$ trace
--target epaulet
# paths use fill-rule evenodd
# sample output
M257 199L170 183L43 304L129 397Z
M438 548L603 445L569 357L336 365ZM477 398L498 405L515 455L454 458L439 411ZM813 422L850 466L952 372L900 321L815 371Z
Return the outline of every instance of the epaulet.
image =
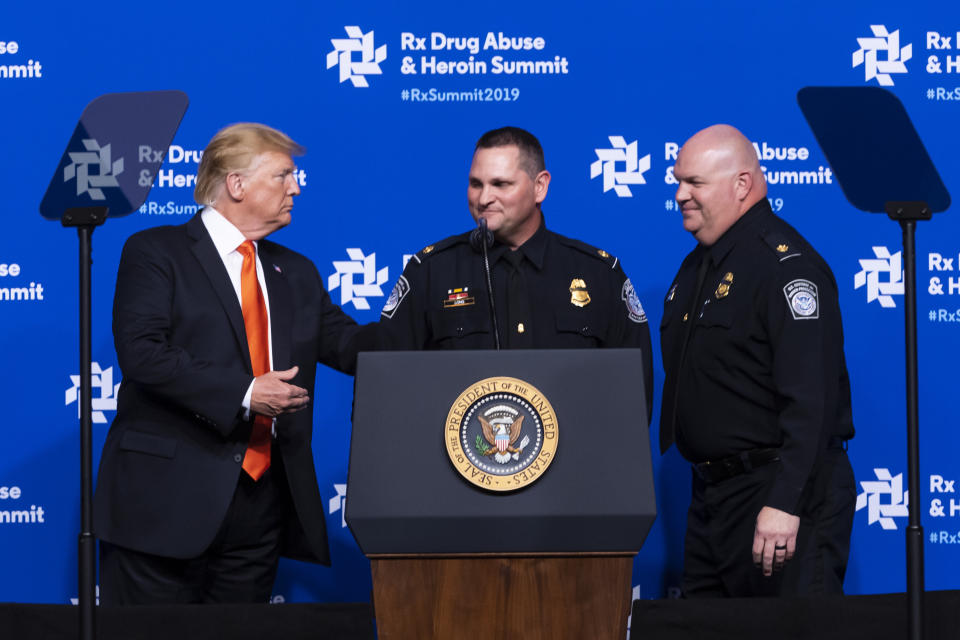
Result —
M562 244L578 250L599 260L603 261L611 268L615 268L618 263L618 258L610 254L606 251L593 246L579 240L556 234L557 240Z
M425 260L447 249L462 243L469 241L469 234L461 234L448 237L438 242L426 246L416 253L411 256L411 260L417 263L421 263Z
M766 231L761 234L761 237L765 243L774 253L780 262L802 255L799 245L790 242L785 235L777 231Z

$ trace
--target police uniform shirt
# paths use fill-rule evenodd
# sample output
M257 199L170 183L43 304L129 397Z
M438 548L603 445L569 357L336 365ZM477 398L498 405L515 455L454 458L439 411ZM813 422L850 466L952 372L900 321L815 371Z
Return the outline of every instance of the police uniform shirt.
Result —
M671 429L680 453L690 462L714 461L756 448L779 448L781 469L765 504L794 514L805 484L821 451L833 440L853 437L849 385L843 353L843 340L836 282L828 265L793 228L773 213L765 197L744 214L712 247L698 245L683 262L667 294L661 328L661 345L666 376L661 415L661 445L668 448ZM708 261L697 304L693 304L700 261Z
M652 363L650 337L646 315L631 284L616 258L588 244L553 233L542 224L535 234L515 251L497 242L489 251L491 277L502 348L559 348L634 347L641 348L649 419L652 395ZM382 346L389 349L495 349L482 254L470 245L468 232L428 246L412 257L384 307L379 329Z

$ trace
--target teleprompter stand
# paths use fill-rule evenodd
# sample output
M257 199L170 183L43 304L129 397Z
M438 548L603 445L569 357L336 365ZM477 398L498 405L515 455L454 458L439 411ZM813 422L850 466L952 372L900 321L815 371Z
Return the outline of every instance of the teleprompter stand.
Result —
M91 399L92 395L90 374L92 361L91 342L91 292L92 234L94 229L105 222L108 212L108 207L77 207L67 209L62 216L63 227L77 227L79 247L79 333L80 381L81 497L81 528L78 545L78 565L79 587L78 595L80 640L92 640L95 636L95 611L96 541L92 529L92 493L93 489Z
M358 362L345 520L371 563L377 624L380 640L448 638L600 639L623 640L630 606L632 563L656 516L640 350L632 349L362 353ZM551 404L557 425L556 450L551 465L532 482L514 491L490 491L467 481L448 454L447 441L457 441L462 428L479 428L479 416L503 415L503 399L467 400L457 411L466 417L459 427L453 405L482 381L514 379L533 387ZM464 453L486 461L468 430ZM521 435L535 441L538 433L526 418Z
M79 244L79 311L81 486L81 530L78 543L79 603L79 639L94 640L96 633L96 540L92 528L93 473L92 469L91 296L92 233L110 217L125 216L137 209L145 200L187 107L187 96L178 90L103 95L89 103L82 114L40 205L40 212L47 219L60 220L63 226L77 229Z
M905 318L909 519L906 542L907 560L908 640L920 640L923 636L922 620L924 584L923 567L923 531L920 518L919 430L916 301L915 233L917 221L931 219L932 213L946 210L950 204L950 197L901 102L889 91L874 87L807 87L798 91L798 102L848 201L862 211L885 213L900 224L903 238Z

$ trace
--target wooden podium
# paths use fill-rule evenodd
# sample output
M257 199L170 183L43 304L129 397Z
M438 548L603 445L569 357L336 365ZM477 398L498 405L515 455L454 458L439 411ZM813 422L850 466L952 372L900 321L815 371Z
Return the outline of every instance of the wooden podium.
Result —
M374 591L374 607L380 640L485 638L500 639L522 638L530 640L593 639L625 640L630 601L633 554L571 554L560 556L507 556L503 555L450 557L392 557L371 556Z
M624 640L630 607L632 562L656 516L640 356L638 350L617 350L398 352L361 354L357 371L346 515L351 531L372 565L373 601L380 640L490 638ZM447 454L444 431L452 403L479 380L500 376L522 380L536 387L551 402L557 421L557 449L551 465L533 483L510 493L481 489L462 478Z

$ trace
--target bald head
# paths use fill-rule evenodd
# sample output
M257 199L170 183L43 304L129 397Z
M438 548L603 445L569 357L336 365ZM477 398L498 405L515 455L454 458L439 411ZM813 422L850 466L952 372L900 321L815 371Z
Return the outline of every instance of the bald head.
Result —
M754 147L744 135L732 126L720 124L703 129L690 138L680 150L674 170L674 175L679 184L676 196L683 216L684 227L702 244L710 247L748 210L766 195L766 184Z

